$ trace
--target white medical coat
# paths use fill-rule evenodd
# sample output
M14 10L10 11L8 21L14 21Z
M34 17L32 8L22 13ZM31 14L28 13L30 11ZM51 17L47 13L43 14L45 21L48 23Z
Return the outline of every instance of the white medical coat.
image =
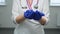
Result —
M44 34L44 29L42 25L37 21L32 19L24 19L26 20L19 24L16 24L15 31L14 29L14 34ZM24 14L24 10L25 11L28 9L29 9L27 5L26 2L26 0L20 0L22 1L18 0L13 0L13 4L12 13L12 19L14 22L15 24L16 22L16 17L19 15ZM38 9L35 9L34 6L36 4L36 0L33 0L32 7L32 8L35 12L35 10L44 11L43 12L47 18L47 22L46 23L48 22L49 14L49 7L48 0L39 0L38 7ZM27 7L27 8L21 8L23 7ZM22 4L22 5L21 6L21 4ZM43 7L43 10L42 9Z

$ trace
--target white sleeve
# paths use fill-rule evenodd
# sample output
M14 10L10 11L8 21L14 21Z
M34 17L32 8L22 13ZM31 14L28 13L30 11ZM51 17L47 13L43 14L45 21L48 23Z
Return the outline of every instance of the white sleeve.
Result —
M44 0L43 6L44 4L43 9L44 12L46 17L47 17L46 20L46 25L48 23L49 19L49 13L50 15L49 8L49 0Z
M18 10L18 0L13 0L12 12L12 17L13 23L16 23L16 17L19 15Z

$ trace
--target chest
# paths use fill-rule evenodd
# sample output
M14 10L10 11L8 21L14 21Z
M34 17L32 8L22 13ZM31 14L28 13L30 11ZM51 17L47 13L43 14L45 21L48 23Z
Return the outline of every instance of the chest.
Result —
M21 12L20 11L24 11L23 12L27 10L28 9L33 9L34 11L37 10L42 10L44 5L44 1L42 0L19 0L19 4L18 2L20 8L17 9L19 9L20 14Z

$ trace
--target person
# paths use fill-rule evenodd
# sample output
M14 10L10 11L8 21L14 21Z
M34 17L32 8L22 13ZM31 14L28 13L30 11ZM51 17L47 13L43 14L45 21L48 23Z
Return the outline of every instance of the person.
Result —
M14 32L14 34L45 34L44 29L44 27L43 26L47 24L49 20L49 4L48 0L13 0L12 14L12 19L14 24L15 22L16 26Z

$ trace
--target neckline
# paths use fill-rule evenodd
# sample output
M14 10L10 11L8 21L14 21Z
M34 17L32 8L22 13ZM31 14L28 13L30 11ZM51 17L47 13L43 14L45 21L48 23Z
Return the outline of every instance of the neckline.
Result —
M34 0L32 0L32 3L29 7L29 3L28 5L27 0L25 0L26 2L27 7L30 9L32 9L32 6L34 2ZM36 0L36 4L34 5L38 5L39 1L40 0ZM20 0L20 4L22 8L23 7L22 2L21 0Z

